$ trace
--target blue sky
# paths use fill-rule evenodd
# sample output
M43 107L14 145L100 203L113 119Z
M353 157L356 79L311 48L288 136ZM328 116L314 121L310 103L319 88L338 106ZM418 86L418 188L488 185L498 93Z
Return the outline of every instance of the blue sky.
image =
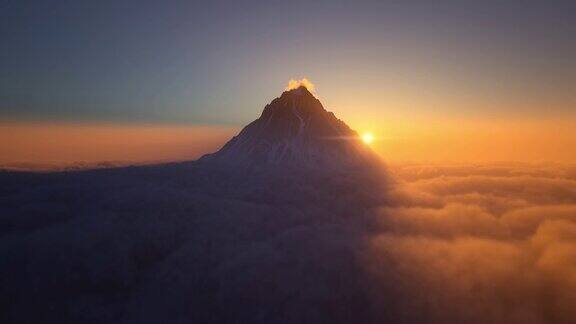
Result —
M450 116L475 118L532 116L538 118L573 114L576 98L576 23L576 3L569 1L446 1L436 5L426 1L223 1L26 1L2 0L0 6L0 119L238 125L256 118L266 102L279 95L288 79L306 76L314 82L325 105L345 116L359 110L378 118L386 118L394 114Z

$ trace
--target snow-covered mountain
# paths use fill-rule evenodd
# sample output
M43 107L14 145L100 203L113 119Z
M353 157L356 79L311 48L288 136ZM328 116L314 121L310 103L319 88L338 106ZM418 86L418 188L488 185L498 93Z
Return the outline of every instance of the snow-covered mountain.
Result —
M371 298L371 283L358 262L364 255L376 223L373 212L388 201L386 168L369 168L378 162L377 156L359 140L357 134L331 113L304 87L285 92L266 106L260 118L248 125L219 151L198 161L141 166L47 173L0 172L0 323L265 323L397 323L378 302L391 298Z
M231 165L256 168L276 166L286 166L310 169L333 169L356 168L377 165L379 161L377 155L366 145L362 142L357 133L339 119L331 112L326 111L320 101L303 86L296 89L286 91L265 107L260 117L245 127L238 135L234 137L217 152L203 157L201 161L222 165Z

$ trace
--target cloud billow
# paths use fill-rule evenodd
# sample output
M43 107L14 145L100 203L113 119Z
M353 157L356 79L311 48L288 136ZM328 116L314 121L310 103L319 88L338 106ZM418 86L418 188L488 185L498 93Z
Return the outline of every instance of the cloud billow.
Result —
M574 307L576 283L576 180L572 167L509 165L459 166L404 165L392 169L396 181L384 188L352 175L334 177L253 175L202 169L193 164L166 166L116 169L59 174L2 174L2 225L0 252L4 265L0 270L0 295L5 297L0 314L5 323L14 320L57 319L62 322L154 322L339 323L572 323L576 318Z
M433 175L425 165L419 170L413 167L399 168L400 185L395 188L396 206L382 208L379 213L381 231L371 238L371 251L365 259L368 272L376 283L371 290L375 297L395 291L403 297L394 310L403 322L454 323L569 323L576 319L576 313L573 307L576 300L576 180L567 176L569 168L544 169L535 167L515 166L493 168L489 166L462 166L455 168L436 169ZM398 286L390 281L391 276L398 282Z

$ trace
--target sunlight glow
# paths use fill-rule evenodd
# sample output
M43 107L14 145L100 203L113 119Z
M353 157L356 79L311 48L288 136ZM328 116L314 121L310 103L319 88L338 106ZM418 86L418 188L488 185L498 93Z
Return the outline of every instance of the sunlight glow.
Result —
M362 140L364 143L369 144L373 142L374 138L372 134L370 133L366 133L362 135Z
M286 88L285 87L286 92L291 90L296 89L302 86L308 89L311 93L315 93L315 86L311 81L306 78L299 79L301 80L290 79Z

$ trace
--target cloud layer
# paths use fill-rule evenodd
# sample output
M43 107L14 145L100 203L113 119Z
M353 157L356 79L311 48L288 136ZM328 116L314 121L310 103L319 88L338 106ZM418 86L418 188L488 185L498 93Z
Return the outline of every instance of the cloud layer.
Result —
M456 323L568 323L576 321L576 199L576 183L572 167L511 165L489 165L461 166L404 166L396 169L399 182L393 193L395 206L382 207L379 212L380 233L370 238L371 251L365 259L367 271L380 284L373 287L374 296L388 295L392 290L401 296L394 310L403 322Z
M0 261L0 321L100 322L113 323L201 322L208 323L479 323L514 324L574 323L576 319L576 177L575 167L552 165L404 165L391 168L394 184L379 181L373 174L337 174L253 173L206 169L193 163L125 168L54 174L0 174Z

